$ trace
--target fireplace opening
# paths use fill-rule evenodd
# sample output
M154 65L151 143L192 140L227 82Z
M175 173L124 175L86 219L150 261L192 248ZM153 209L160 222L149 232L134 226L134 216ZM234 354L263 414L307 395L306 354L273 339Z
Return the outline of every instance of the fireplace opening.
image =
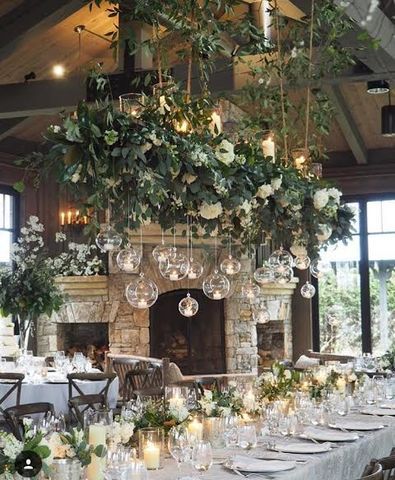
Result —
M93 366L97 368L103 369L105 362L105 353L109 348L108 323L67 323L64 324L58 323L58 350L64 350L65 354L71 357L77 352L81 352L91 360Z
M184 374L204 374L225 373L226 367L225 363L224 306L224 301L212 301L203 294L202 290L196 289L190 289L191 296L199 302L199 311L195 316L188 318L181 315L178 310L178 302L187 295L187 290L181 289L162 294L150 310L150 352L151 356L159 358L167 357L178 365Z

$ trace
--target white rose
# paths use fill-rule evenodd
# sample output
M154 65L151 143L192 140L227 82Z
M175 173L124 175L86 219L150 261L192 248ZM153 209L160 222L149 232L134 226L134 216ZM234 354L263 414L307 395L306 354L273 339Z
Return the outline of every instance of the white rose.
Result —
M199 215L203 218L208 219L206 220L214 219L218 217L222 214L223 210L222 206L220 202L218 202L214 204L208 204L207 202L203 202L199 209Z
M215 153L218 160L226 165L230 165L234 160L235 159L234 148L233 144L228 141L228 140L225 139L221 141L221 142L216 148Z
M259 187L257 191L256 196L262 199L266 199L268 197L273 194L274 191L272 186L268 184L264 184Z
M329 200L329 195L326 189L322 189L315 192L315 193L313 197L313 201L315 209L320 210L324 208L327 204Z
M197 176L194 175L189 173L185 173L182 178L182 182L184 183L191 184L197 179Z
M342 192L335 188L331 188L327 189L327 191L328 195L338 204L340 203L340 199L342 195Z
M278 190L281 186L282 182L282 176L275 178L271 181L271 186L273 190L274 191Z
M291 253L295 256L298 257L305 257L307 256L307 252L306 248L302 245L299 245L293 244L290 248Z

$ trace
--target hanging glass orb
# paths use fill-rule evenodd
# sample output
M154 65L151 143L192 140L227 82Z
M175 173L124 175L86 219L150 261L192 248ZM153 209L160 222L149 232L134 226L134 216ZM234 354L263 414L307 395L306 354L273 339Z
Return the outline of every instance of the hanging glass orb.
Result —
M187 317L191 317L197 314L199 307L197 300L190 296L190 293L188 292L186 297L185 297L179 302L178 307L179 311L183 316Z
M107 224L100 231L96 237L96 244L101 251L104 252L114 251L120 247L122 243L122 238L111 225Z
M274 280L273 268L266 262L265 262L262 267L258 268L254 273L254 277L257 283L264 284L272 283Z
M220 265L220 270L225 274L231 276L235 275L239 272L241 268L241 264L239 260L235 258L231 255L230 255L222 261Z
M226 276L218 272L216 269L213 273L205 278L202 285L204 294L209 298L213 300L220 300L226 297L230 290L230 283Z
M264 324L269 322L270 320L270 315L268 309L261 303L256 304L252 309L252 314L253 320L259 324Z
M191 257L189 262L189 266L188 273L187 275L189 280L195 280L201 277L202 274L204 269L202 264L200 262L196 261Z
M241 294L242 298L250 303L255 303L259 297L261 292L259 286L251 280L250 280L241 286Z
M296 256L294 260L294 265L297 269L301 270L305 270L310 267L311 262L310 258L307 256Z
M279 264L291 267L293 263L293 259L292 254L280 247L279 249L274 251L269 257L268 261L270 265L274 266Z
M292 280L293 276L293 269L289 266L281 264L278 265L273 268L274 282L281 284L285 284L290 282Z
M153 249L152 254L155 260L159 263L163 262L167 260L172 256L175 254L175 247L164 243L162 243L158 245Z
M314 286L307 281L301 288L300 292L301 292L302 297L309 299L313 298L316 292L316 290Z
M179 252L175 251L174 255L172 255L165 261L159 263L159 269L162 276L167 279L171 281L178 281L184 279L188 273L189 267L189 262L186 256Z
M116 258L117 264L119 269L127 273L131 273L135 271L139 267L141 260L141 256L133 247L129 245L124 249L120 250Z
M158 297L158 287L152 280L145 278L142 272L138 278L127 285L125 294L128 302L134 307L139 309L143 309L151 307L156 301Z
M311 262L310 269L311 275L316 278L318 279L322 278L328 273L332 270L331 264L318 258Z
M331 236L333 232L333 231L332 227L326 224L319 224L318 226L318 230L316 234L317 239L321 242L323 242L329 239Z

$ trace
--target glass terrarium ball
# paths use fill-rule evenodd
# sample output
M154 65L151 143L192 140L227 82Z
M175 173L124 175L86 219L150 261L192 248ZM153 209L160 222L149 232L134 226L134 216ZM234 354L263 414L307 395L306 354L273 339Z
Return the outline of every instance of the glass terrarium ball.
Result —
M287 266L291 267L293 263L293 258L292 254L280 247L279 249L274 251L269 257L269 264L273 266L274 265L278 265L278 264Z
M134 307L139 309L143 309L151 307L156 301L158 297L158 289L156 284L152 280L145 278L142 273L138 278L127 285L125 294L128 302Z
M300 292L301 292L302 297L309 299L313 298L316 292L316 290L314 286L307 281L301 288Z
M257 322L259 324L264 324L269 322L270 320L270 315L268 310L264 305L260 304L257 305L252 308L252 312L253 320Z
M158 245L153 249L152 254L155 260L159 263L163 262L167 260L175 254L175 248L171 245L165 244L163 243Z
M326 224L319 224L318 226L318 230L316 234L317 239L321 242L323 242L329 239L331 236L333 232L333 231L332 227Z
M239 272L241 268L241 264L239 260L235 258L231 255L230 255L222 261L220 265L220 268L222 272L223 273L230 276L235 275Z
M192 258L190 258L189 265L188 273L187 275L188 279L193 280L200 278L202 274L204 269L202 264L200 262L196 261Z
M331 264L318 258L314 260L313 260L310 265L310 271L312 276L318 279L323 278L325 275L331 271Z
M267 263L264 263L262 267L258 268L254 273L254 277L257 282L261 284L265 284L272 283L274 280L273 268Z
M310 267L311 262L310 258L307 256L296 256L294 260L294 265L297 269L301 270L305 270Z
M260 288L257 284L250 280L246 283L242 285L241 290L241 295L243 299L251 303L252 303L256 302L261 293Z
M132 246L128 246L127 248L120 250L118 254L116 259L119 269L127 273L131 273L136 270L139 266L141 261L141 257L139 253Z
M197 300L190 296L189 292L186 297L185 297L179 302L178 307L179 311L183 316L187 317L191 317L197 314L199 307Z
M117 249L121 246L122 242L122 238L111 225L107 224L103 229L101 229L96 238L96 243L98 247L102 252L106 252L113 251Z
M293 276L293 269L289 266L281 264L280 264L273 268L274 282L282 284L288 283L292 280Z
M216 270L212 275L207 276L203 282L203 291L205 295L209 298L213 300L220 300L224 298L229 294L230 288L230 283L226 276L220 273Z
M186 256L181 253L177 251L172 255L165 261L159 263L159 269L162 276L167 279L171 281L178 281L184 279L188 273L189 267L189 262Z

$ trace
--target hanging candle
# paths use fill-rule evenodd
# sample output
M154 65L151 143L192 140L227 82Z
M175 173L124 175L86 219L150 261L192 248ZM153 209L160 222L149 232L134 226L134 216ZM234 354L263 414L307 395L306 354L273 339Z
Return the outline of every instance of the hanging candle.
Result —
M213 300L220 300L226 297L230 290L230 283L226 276L220 273L215 269L213 273L205 278L203 282L203 291L205 295L209 298Z
M120 247L122 243L122 238L110 224L106 224L100 231L96 237L96 244L101 251L104 252L114 251Z
M235 275L239 272L241 268L241 264L239 260L235 258L231 255L231 254L221 262L220 266L220 270L225 274L231 276Z
M170 256L167 260L159 263L159 269L162 276L167 279L171 281L178 281L183 279L187 276L189 268L189 262L186 256L180 252L176 250L174 255Z
M293 277L293 269L289 266L283 264L279 264L273 268L274 282L282 284L290 283Z
M311 275L316 278L318 279L322 278L328 273L332 270L331 264L318 258L311 262L310 269Z
M268 261L270 266L283 265L291 267L293 263L293 259L292 254L280 247L279 249L274 251L269 257Z
M270 315L268 310L262 303L258 303L258 304L253 306L252 311L253 320L259 324L264 324L269 322L270 320Z
M200 262L196 261L191 257L189 261L189 267L187 277L191 280L195 280L201 277L202 274L204 269L203 265Z
M166 261L175 254L175 247L171 245L166 244L163 242L155 247L152 252L152 254L155 260L159 263Z
M188 292L186 297L185 297L179 302L178 307L179 311L183 316L187 317L191 317L197 314L199 307L197 300L190 296L190 293Z
M129 244L125 249L120 250L118 254L116 259L119 269L127 273L131 273L136 270L139 266L141 262L141 257L139 253Z
M301 292L302 297L309 299L313 298L316 292L316 290L314 286L310 283L307 281L301 288L300 292Z
M272 283L274 280L273 268L266 262L263 265L254 272L254 277L257 283L264 284Z
M244 283L243 284L241 288L241 294L242 298L250 303L255 303L257 300L261 292L259 286L250 279L248 282Z
M134 307L139 309L143 309L151 307L156 301L158 297L158 287L152 280L145 278L143 273L140 273L140 276L127 285L125 294L128 302Z
M294 260L294 265L297 269L301 270L305 270L310 267L311 262L310 258L307 256L296 256Z

